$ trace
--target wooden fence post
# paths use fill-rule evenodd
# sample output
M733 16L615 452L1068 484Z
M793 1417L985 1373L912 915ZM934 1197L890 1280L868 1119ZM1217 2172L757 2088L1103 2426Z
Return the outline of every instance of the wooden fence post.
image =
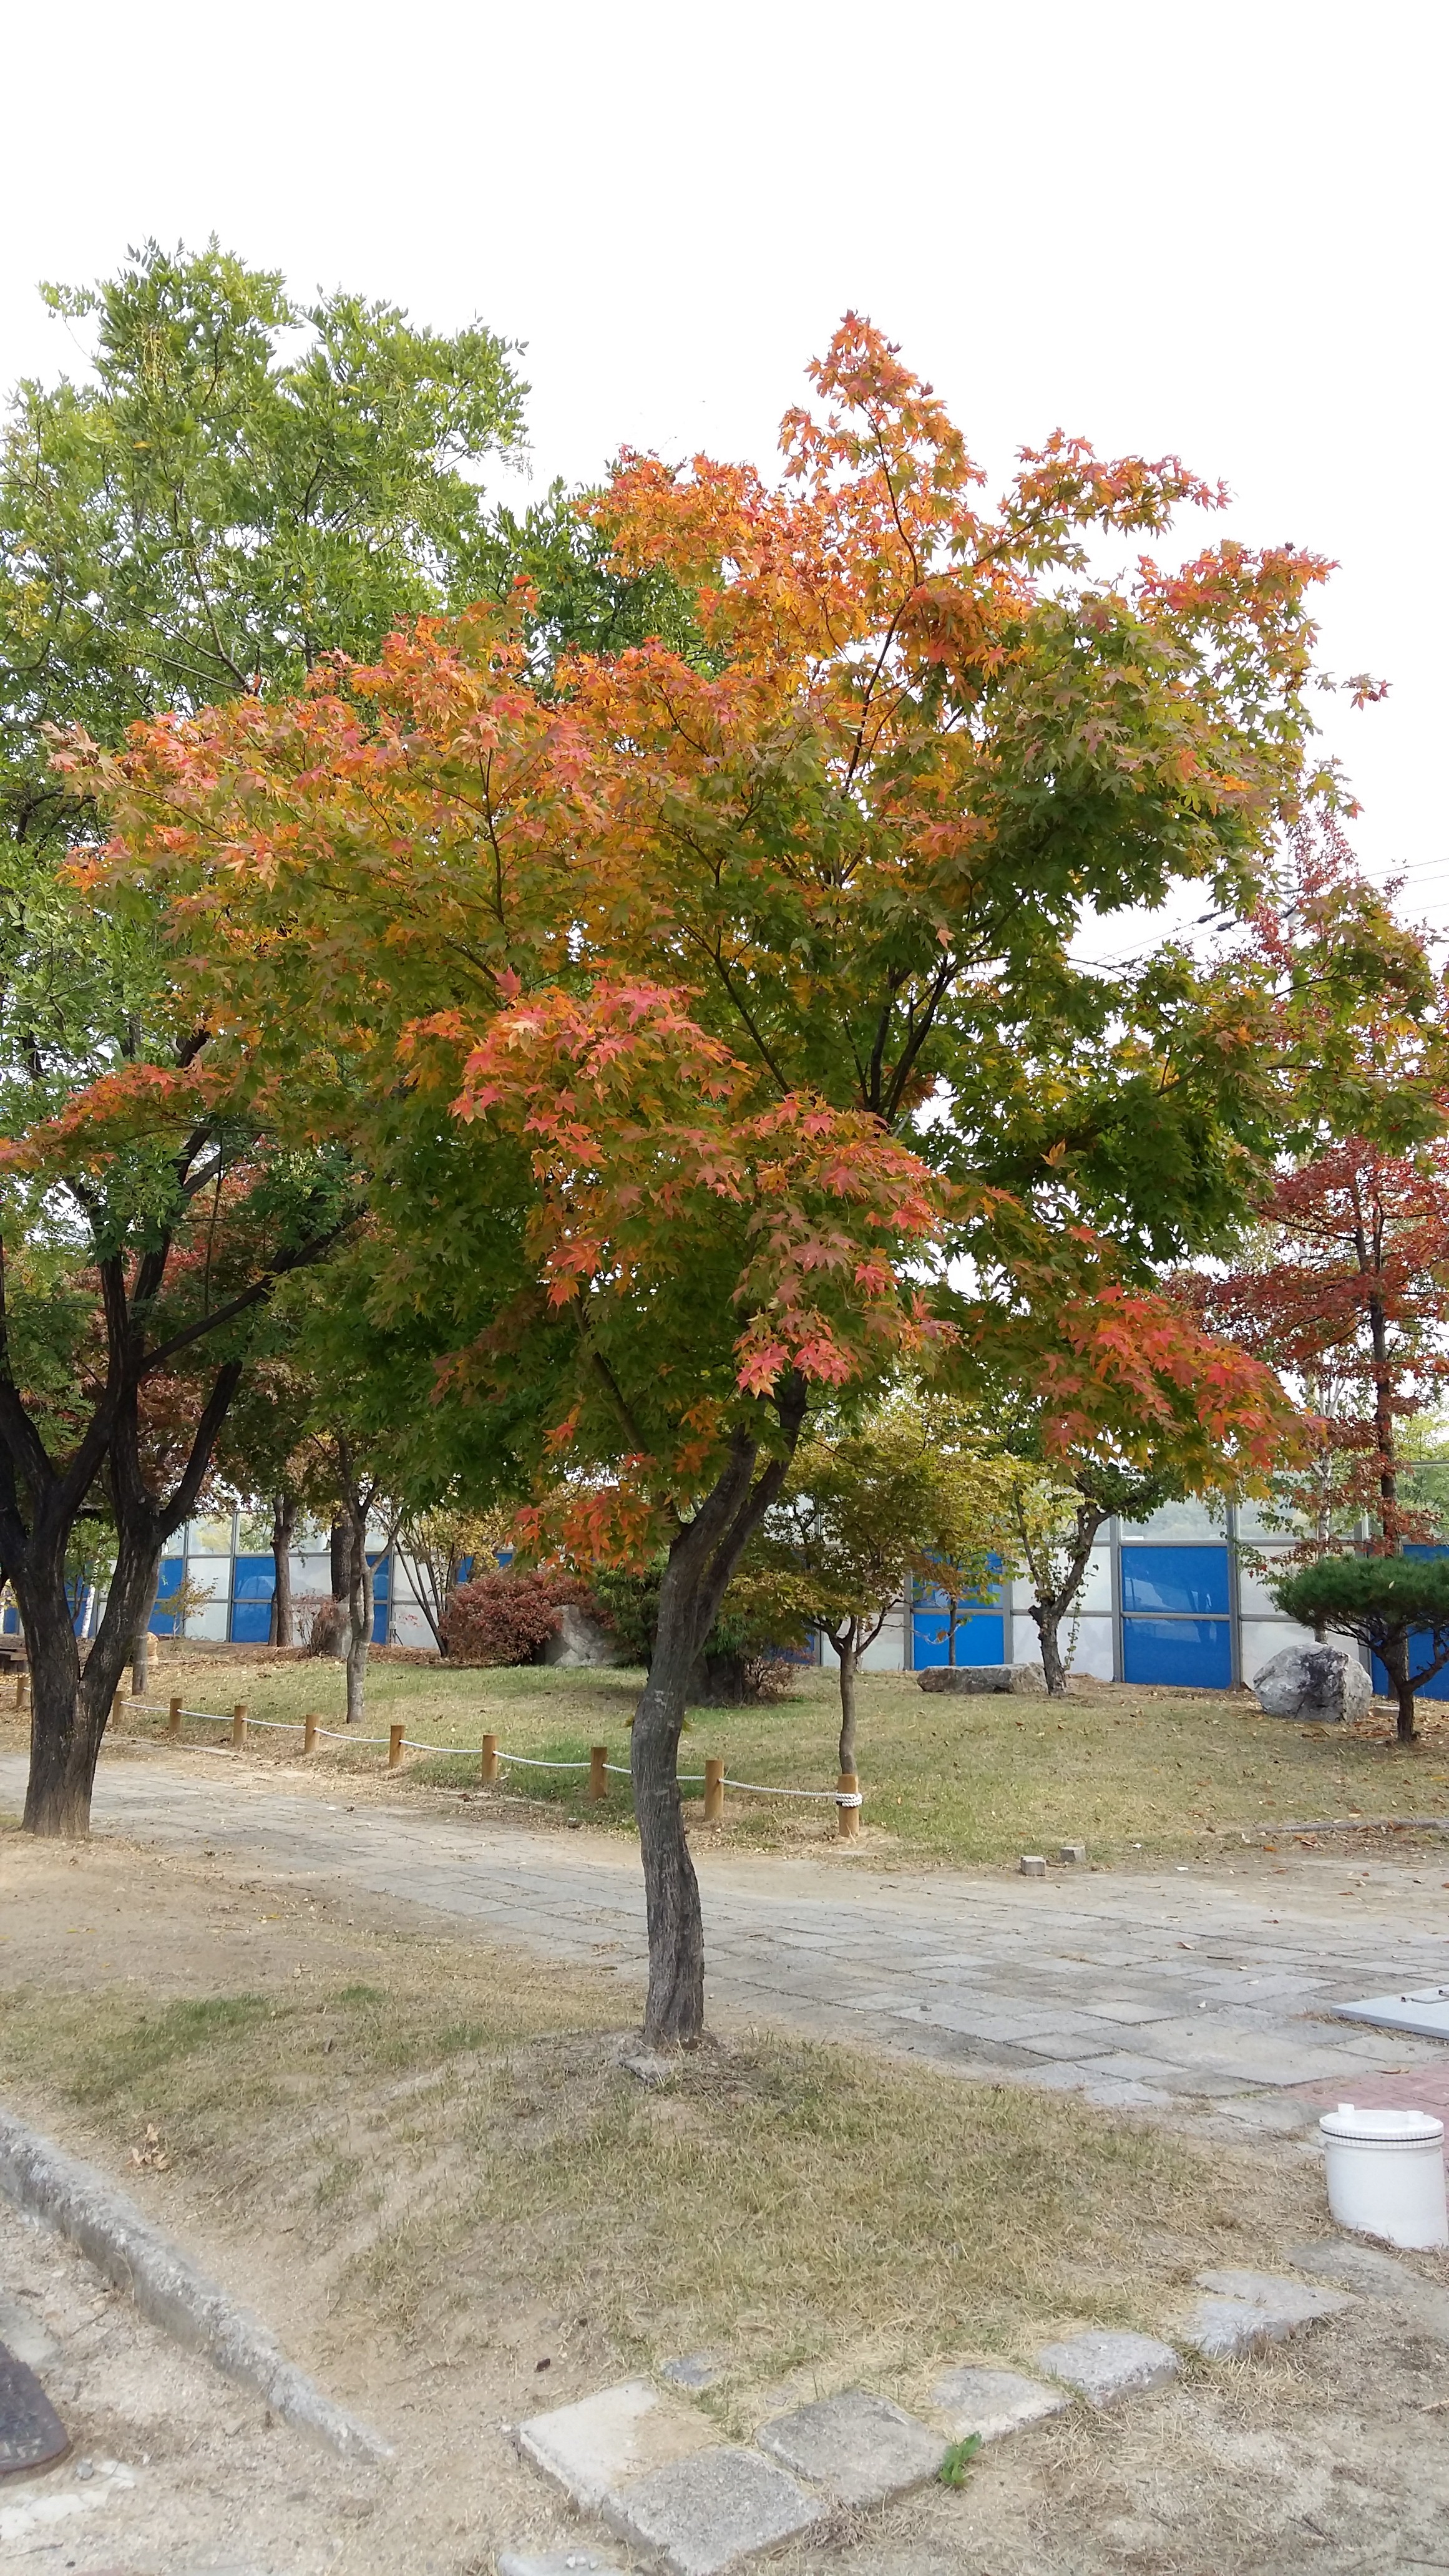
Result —
M497 1734L485 1733L482 1739L480 1772L482 1784L487 1785L496 1782L498 1766Z
M173 1738L179 1738L181 1733L182 1713L182 1697L173 1695L168 1704L167 1734Z
M723 1758L707 1757L705 1767L704 1820L708 1825L723 1822L724 1804L724 1785L726 1764Z
M247 1722L248 1708L246 1703L238 1703L234 1705L232 1720L232 1741L234 1749L244 1748L247 1738Z
M117 1688L113 1695L109 1713L108 1723L113 1726L119 1722L127 1695L123 1686Z
M589 1796L595 1802L607 1799L608 1785L605 1767L609 1750L606 1745L591 1746L590 1763Z
M14 1705L17 1711L23 1710L25 1704L27 1681L27 1676L23 1673L16 1673Z
M303 1722L304 1740L303 1749L304 1755L309 1755L314 1751L319 1717L314 1713L305 1713Z
M388 1768L394 1770L401 1767L405 1729L405 1724L394 1724L389 1728Z
M839 1839L858 1839L861 1811L859 1805L842 1805L837 1808ZM838 1778L838 1792L844 1795L855 1795L859 1789L858 1775L853 1772L842 1772Z

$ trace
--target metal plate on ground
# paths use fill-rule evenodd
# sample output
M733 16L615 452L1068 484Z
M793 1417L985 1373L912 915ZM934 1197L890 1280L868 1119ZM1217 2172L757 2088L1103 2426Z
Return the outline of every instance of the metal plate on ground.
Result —
M1449 2041L1449 1986L1437 1986L1376 1997L1333 2007L1334 2016L1388 2029Z
M0 2343L0 2478L44 2468L62 2459L70 2450L70 2438L34 2373Z

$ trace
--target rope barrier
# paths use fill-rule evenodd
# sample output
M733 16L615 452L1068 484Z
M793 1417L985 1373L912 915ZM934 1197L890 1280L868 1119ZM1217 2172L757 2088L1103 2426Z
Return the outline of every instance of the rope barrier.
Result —
M724 1777L719 1786L742 1793L825 1801L843 1809L859 1809L864 1802L862 1793L750 1783ZM499 1764L573 1772L590 1772L591 1759L563 1760L510 1754L498 1748L496 1759ZM359 1736L350 1729L339 1730L314 1723L315 1735L349 1745L376 1748L391 1745L388 1737ZM433 1744L403 1736L402 1748L428 1754L457 1755L471 1749L463 1746ZM304 1732L304 1721L271 1721L248 1717L246 1726L281 1732ZM199 1722L232 1725L234 1716L182 1707L177 1715ZM170 1713L169 1704L130 1701L129 1708L147 1713ZM631 1766L605 1762L599 1767L610 1776L632 1778ZM676 1774L678 1786L705 1785L706 1774Z

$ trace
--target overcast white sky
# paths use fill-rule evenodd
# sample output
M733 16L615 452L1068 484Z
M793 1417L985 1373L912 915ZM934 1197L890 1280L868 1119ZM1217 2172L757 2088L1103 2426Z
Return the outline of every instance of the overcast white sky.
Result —
M1409 908L1449 931L1449 834L1441 778L1446 601L1444 360L1446 12L1403 0L1096 0L1096 6L971 0L737 0L727 9L633 0L527 8L445 0L381 8L373 0L28 7L11 0L4 33L5 132L0 161L0 383L75 365L76 349L37 304L35 280L102 275L147 235L199 244L211 230L246 258L282 268L295 292L347 283L447 327L474 314L526 343L536 477L593 475L620 444L772 459L777 421L844 308L864 309L942 390L992 476L1058 423L1109 450L1176 451L1237 495L1229 526L1249 541L1296 541L1340 560L1323 615L1325 666L1386 676L1389 702L1357 716L1324 701L1324 723L1364 799L1358 846L1374 875L1407 869Z

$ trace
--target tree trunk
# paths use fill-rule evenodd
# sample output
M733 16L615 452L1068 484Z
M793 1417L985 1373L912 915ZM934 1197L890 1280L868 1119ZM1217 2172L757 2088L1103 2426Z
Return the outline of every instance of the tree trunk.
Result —
M830 1641L838 1656L841 1721L838 1750L838 1770L842 1773L856 1773L856 1743L858 1640L856 1623L852 1621L839 1635L832 1635Z
M271 1643L278 1647L291 1647L294 1642L294 1620L291 1581L291 1549L296 1520L297 1506L295 1497L285 1492L273 1498L272 1550L274 1561L274 1589L269 1634Z
M807 1405L804 1382L791 1376L774 1398L783 1447L757 1479L754 1474L759 1445L744 1429L735 1433L727 1462L714 1487L673 1539L661 1587L654 1650L632 1733L631 1770L645 1887L650 1966L643 2035L651 2045L693 2045L702 2033L704 2018L704 1945L699 1890L685 1832L677 1779L678 1746L696 1658L715 1621L727 1586L750 1537L775 1499L799 1439Z
M366 1556L365 1525L353 1527L351 1556L352 1572L345 1651L346 1669L346 1722L349 1726L362 1720L365 1710L366 1672L373 1625L373 1575Z
M150 1655L152 1642L150 1624L155 1606L161 1568L161 1555L158 1548L152 1576L132 1648L132 1696L144 1700L150 1688Z
M1410 1676L1409 1639L1407 1633L1386 1642L1380 1651L1397 1703L1397 1742L1408 1745L1416 1740L1414 1686Z
M1065 1697L1067 1693L1067 1675L1059 1649L1059 1627L1065 1604L1058 1598L1031 1604L1031 1616L1038 1629L1043 1668L1048 1694L1053 1697Z
M686 1568L672 1559L662 1586L655 1649L632 1731L631 1771L645 1885L650 1970L643 2032L649 2044L693 2044L702 2032L704 2017L704 1946L699 1890L685 1832L677 1779L678 1746L696 1654L696 1609Z
M349 1520L340 1519L333 1522L330 1537L331 1583L333 1601L338 1613L334 1626L333 1640L330 1652L334 1659L346 1661L350 1644L350 1607L353 1585L352 1562L352 1530Z
M133 1648L142 1607L153 1584L159 1545L138 1541L123 1529L105 1613L83 1668L65 1590L63 1537L42 1548L33 1538L13 1579L25 1624L32 1692L31 1764L23 1822L26 1830L41 1835L82 1839L88 1835L94 1773L112 1701Z

